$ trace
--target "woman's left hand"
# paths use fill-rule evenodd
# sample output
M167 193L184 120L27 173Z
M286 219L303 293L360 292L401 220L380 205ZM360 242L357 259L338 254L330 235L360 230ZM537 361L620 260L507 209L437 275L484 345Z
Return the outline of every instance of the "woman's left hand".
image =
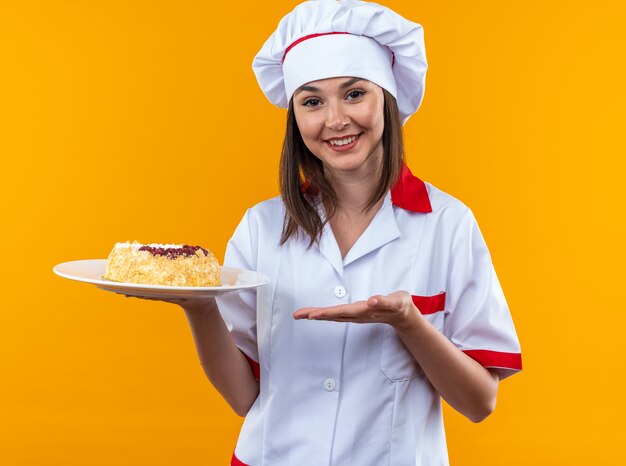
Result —
M405 291L397 291L386 296L378 295L372 296L366 301L360 301L348 304L326 307L312 307L299 309L294 314L294 319L323 320L341 322L366 323L385 323L397 328L408 324L417 318L421 318L421 313L414 304L409 293Z

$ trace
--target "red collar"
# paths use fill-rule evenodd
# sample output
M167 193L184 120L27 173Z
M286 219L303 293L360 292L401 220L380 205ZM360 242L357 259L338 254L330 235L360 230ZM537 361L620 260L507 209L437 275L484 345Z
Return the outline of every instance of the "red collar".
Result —
M425 183L421 180L413 175L407 165L403 164L398 180L391 190L392 203L397 206L410 211L422 213L427 213L432 212L432 208L430 202L427 189Z
M396 183L391 190L391 199L393 204L406 210L421 213L428 213L432 211L427 189L424 182L413 175L407 165L403 163L400 174ZM301 186L301 192L310 194L314 196L318 193L315 185L306 179Z

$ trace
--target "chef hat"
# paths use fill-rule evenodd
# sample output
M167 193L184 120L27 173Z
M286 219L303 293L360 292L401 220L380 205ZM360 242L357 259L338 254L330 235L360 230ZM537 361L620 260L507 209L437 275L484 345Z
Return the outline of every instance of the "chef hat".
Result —
M421 25L407 20L388 8L374 3L354 0L319 0L304 2L282 18L276 29L253 60L252 66L260 86L268 99L276 106L286 108L296 89L306 83L321 79L344 76L367 79L385 89L396 98L403 123L418 109L423 97L427 65Z

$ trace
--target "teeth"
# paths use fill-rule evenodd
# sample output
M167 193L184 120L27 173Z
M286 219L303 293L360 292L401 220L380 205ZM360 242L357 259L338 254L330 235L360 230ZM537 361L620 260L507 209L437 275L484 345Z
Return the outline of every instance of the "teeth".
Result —
M339 140L333 140L329 143L335 146L342 146L353 142L356 140L357 136L352 136L352 137Z

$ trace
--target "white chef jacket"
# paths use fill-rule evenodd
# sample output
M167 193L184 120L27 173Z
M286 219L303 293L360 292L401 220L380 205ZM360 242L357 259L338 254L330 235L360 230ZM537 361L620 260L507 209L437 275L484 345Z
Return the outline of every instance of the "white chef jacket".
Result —
M405 165L398 183L389 192L374 219L343 259L328 223L318 244L310 247L306 238L292 239L280 246L284 209L281 198L270 199L248 210L228 244L224 265L266 273L272 281L265 287L219 298L219 308L238 347L250 361L260 381L260 394L245 418L231 465L270 466L340 465L345 466L447 466L448 460L440 397L389 324L363 324L293 319L293 314L298 308L330 306L368 299L372 295L407 290L426 319L460 349L486 367L497 368L502 378L521 370L520 347L509 311L484 241L472 212L460 201L415 177Z

